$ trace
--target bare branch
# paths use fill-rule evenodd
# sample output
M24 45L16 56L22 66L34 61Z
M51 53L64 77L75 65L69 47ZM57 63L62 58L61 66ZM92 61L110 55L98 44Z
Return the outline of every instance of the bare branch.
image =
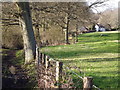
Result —
M4 18L0 18L0 20L5 21L12 21L19 22L19 20L17 19L12 19Z
M96 1L90 5L89 4L89 8L90 8L96 5L100 5L110 0L102 0L104 1L100 0L98 0Z

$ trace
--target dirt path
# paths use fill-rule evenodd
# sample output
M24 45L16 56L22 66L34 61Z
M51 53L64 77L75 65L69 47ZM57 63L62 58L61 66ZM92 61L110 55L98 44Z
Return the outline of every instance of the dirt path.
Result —
M2 88L26 88L26 86L29 80L29 77L28 77L26 72L25 69L22 68L21 65L17 65L13 62L16 62L14 61L16 57L15 55L16 51L17 50L6 50L1 53L3 54L2 61Z

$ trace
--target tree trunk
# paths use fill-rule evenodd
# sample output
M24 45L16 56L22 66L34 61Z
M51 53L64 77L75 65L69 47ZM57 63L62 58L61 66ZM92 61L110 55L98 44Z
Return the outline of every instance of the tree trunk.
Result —
M65 33L65 44L69 44L69 38L68 40L69 36L69 18L67 17L65 17L65 31L64 29Z
M75 38L76 36L75 42L78 42L78 22L76 25L76 33Z
M39 25L36 25L35 27L37 31L36 32L36 42L39 48L40 46L41 48L41 43L40 32Z
M23 30L23 39L24 43L25 57L25 64L29 63L33 60L35 59L36 45L36 41L35 40L33 28L32 23L31 14L29 6L29 2L17 2L17 4L19 8L21 16L20 17L20 22L22 26Z

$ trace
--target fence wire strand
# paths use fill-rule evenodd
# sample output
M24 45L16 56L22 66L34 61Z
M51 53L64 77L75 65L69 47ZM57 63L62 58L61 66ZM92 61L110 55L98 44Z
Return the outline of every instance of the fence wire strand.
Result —
M75 74L77 77L83 80L83 77L76 73L68 67L67 67L64 65L64 68L63 69L65 69L65 70L67 69L70 70L72 73ZM38 67L39 67L40 61L39 61L40 59L39 58L40 58L40 55L38 55L38 60L37 63L38 63ZM97 89L97 90L102 90L101 89L94 85L91 86ZM55 60L53 58L49 58L49 60L54 62ZM37 47L37 49L39 49L38 46L36 46ZM39 52L38 54L40 54ZM65 68L67 68L65 69ZM38 73L39 74L39 72ZM39 50L38 50L39 51ZM41 65L40 65L41 66ZM39 68L40 69L40 68ZM38 70L39 71L39 70Z
M71 71L71 72L77 76L81 79L84 80L82 79L84 78L73 71L69 69L71 68L68 67L64 67L66 68ZM95 85L91 86L99 90L102 90L99 88Z

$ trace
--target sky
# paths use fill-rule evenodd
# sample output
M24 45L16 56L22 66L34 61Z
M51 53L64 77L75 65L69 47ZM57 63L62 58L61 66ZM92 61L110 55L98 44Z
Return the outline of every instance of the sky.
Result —
M111 0L107 1L106 3L103 3L105 4L99 7L96 7L92 9L93 11L93 12L97 13L97 12L101 12L108 9L113 9L118 7L118 1L119 3L119 8L120 6L120 0ZM89 5L94 2L98 0L87 0L87 1ZM98 11L96 11L96 10L97 10Z

